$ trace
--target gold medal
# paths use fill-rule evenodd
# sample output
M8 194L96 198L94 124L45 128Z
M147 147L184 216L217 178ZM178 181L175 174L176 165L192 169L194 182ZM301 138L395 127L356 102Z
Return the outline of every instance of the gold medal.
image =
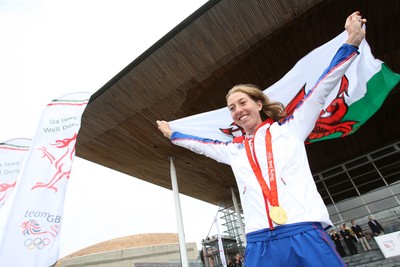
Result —
M275 222L277 224L282 225L280 224L285 224L287 220L287 216L286 212L282 207L278 206L271 206L270 211L270 217L274 223Z

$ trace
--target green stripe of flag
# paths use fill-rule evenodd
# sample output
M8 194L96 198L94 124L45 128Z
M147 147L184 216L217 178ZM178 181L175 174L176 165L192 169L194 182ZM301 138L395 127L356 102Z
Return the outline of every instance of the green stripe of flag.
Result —
M357 129L368 120L371 116L375 114L377 110L381 107L384 101L392 89L399 83L400 79L400 74L394 73L385 63L380 66L382 66L381 71L375 74L367 83L367 91L364 97L352 104L343 119L345 121L350 120L359 121L354 127L353 133Z

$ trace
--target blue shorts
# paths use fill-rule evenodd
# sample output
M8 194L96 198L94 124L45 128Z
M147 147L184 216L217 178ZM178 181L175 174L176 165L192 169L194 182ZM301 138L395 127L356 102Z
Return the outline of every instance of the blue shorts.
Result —
M314 223L308 222L306 223L300 223L278 226L273 230L266 229L250 233L246 235L247 243L244 260L244 267L260 267L264 266L285 267L293 267L298 266L311 267L346 266L346 264L337 252L331 239L322 227L320 223Z

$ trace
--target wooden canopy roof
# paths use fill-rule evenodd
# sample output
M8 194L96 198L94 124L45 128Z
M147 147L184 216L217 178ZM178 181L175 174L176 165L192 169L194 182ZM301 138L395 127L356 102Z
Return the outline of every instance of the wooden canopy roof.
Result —
M325 43L342 32L346 17L358 9L367 19L367 40L375 56L384 61L396 72L400 72L400 1L394 0L377 1L373 0L276 0L264 1L223 0L208 2L161 39L119 73L93 95L83 115L81 128L78 137L77 156L166 188L171 188L169 156L174 154L180 193L217 205L232 198L229 189L237 187L230 167L171 144L157 129L155 121L161 119L168 121L224 107L226 92L234 85L240 83L257 84L264 88L273 84L292 68L297 61L313 49ZM356 133L345 138L324 141L307 146L310 164L313 172L318 172L399 139L400 127L400 91L398 86L391 93L380 110Z

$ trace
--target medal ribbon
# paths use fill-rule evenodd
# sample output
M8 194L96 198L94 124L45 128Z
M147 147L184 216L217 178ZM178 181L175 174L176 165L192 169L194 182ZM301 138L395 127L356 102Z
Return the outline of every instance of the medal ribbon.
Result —
M253 155L252 155L249 144L248 139L245 139L245 146L246 152L249 162L256 177L261 187L266 207L267 215L269 223L271 229L273 229L273 225L269 213L268 202L273 206L279 206L277 190L275 170L273 156L271 138L270 130L267 129L265 138L266 146L266 150L268 169L268 173L270 184L271 190L268 186L263 177L260 166L258 164L255 152L254 145L253 146ZM254 154L254 159L252 158Z

